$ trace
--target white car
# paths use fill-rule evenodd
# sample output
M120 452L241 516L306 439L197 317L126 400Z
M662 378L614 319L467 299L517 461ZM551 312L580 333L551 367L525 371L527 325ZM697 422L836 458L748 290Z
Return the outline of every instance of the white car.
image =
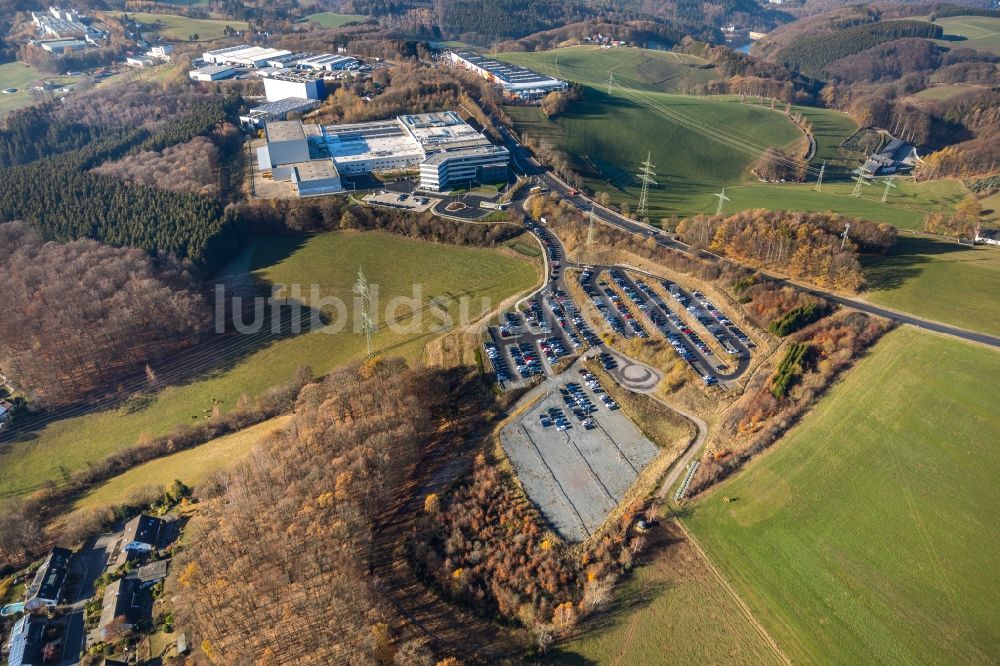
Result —
M17 88L10 87L2 90L3 94L12 94L17 92Z

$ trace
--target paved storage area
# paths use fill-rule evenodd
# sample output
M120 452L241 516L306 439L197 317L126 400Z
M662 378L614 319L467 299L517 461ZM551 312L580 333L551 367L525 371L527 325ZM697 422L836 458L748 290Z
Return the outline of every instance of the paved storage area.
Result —
M542 393L545 397L519 418L501 429L501 442L522 484L551 527L568 541L582 541L596 530L634 482L640 471L658 455L658 448L646 438L620 409L609 407L599 385L596 390L587 384L586 377L578 372L579 364L575 364L569 371L555 378L548 378L523 399L528 402ZM570 427L562 430L552 415L558 410ZM591 405L590 414L583 418L578 417L583 403ZM576 398L566 387L571 384L577 385ZM605 397L615 408L613 400Z

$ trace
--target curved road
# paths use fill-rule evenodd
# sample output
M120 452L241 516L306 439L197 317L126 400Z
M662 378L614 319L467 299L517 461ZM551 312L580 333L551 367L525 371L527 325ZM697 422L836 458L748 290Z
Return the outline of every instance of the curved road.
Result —
M580 193L570 194L575 191L560 179L545 169L520 143L506 127L500 126L499 130L516 166L526 175L535 177L582 212L592 211L596 218L609 225L644 238L653 238L657 244L713 261L727 260L710 252L694 248L674 238L663 231L625 217L593 201ZM795 282L763 271L757 271L762 275L781 284L787 285L847 307L926 330L952 336L972 342L1000 348L1000 337L977 332L922 318L866 302Z

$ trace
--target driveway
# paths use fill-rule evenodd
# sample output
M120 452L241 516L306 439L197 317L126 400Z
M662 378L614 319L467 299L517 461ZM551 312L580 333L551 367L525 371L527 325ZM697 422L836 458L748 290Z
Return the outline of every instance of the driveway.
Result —
M99 535L88 540L83 549L72 558L70 565L73 572L79 576L79 584L72 603L67 609L67 620L63 643L63 654L60 662L61 666L74 666L79 663L81 654L85 647L86 633L84 627L84 605L94 594L94 582L103 572L112 549L122 534L118 533Z

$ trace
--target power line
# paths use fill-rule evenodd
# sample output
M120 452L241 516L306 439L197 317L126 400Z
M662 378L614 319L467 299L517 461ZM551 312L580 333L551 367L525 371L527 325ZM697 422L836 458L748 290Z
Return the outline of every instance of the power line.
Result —
M859 169L856 172L855 185L851 196L854 198L860 198L863 185L871 185L871 184L864 172Z
M712 195L719 199L716 214L717 216L722 215L725 201L730 201L730 198L725 195L725 187L723 187L721 193Z
M371 296L370 287L367 278L359 266L358 277L353 289L354 293L361 297L361 319L362 331L366 339L366 346L367 358L371 359L374 355L372 341L373 334L376 332L377 328L371 314Z
M648 191L650 185L657 185L655 178L656 174L654 170L655 168L651 161L651 150L647 154L647 160L641 163L637 176L642 184L637 212L638 215L645 215L648 210Z
M815 192L821 192L822 185L825 172L826 168L826 160L823 161L817 180L815 188Z
M890 175L885 181L885 189L883 193L880 202L886 205L890 189L891 188L895 188L896 186L893 182L894 176Z

